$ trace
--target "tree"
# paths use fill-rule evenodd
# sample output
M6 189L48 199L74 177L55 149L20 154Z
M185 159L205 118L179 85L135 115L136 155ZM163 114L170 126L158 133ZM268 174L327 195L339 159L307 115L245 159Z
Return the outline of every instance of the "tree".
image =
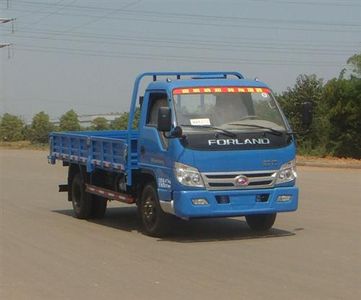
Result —
M69 110L69 111L62 115L60 119L60 123L59 125L60 131L77 131L81 130L80 124L78 118L78 116L74 110Z
M129 114L130 113L126 112L119 117L113 120L111 124L111 128L114 129L119 130L123 130L128 128L128 124ZM132 126L133 129L137 129L138 127L139 122L140 118L140 109L141 108L137 107L134 114L134 118Z
M50 121L49 117L45 112L41 111L33 117L31 127L30 127L28 136L29 140L33 143L47 143L48 139L49 133L54 130L54 126L53 125Z
M109 129L109 125L107 119L103 117L96 117L91 123L91 128L94 130L105 130Z
M23 140L24 138L24 122L18 117L17 116L6 113L5 113L1 119L0 124L0 139L3 141L16 141Z
M347 60L347 64L352 68L352 72L354 73L355 77L361 78L361 52L360 54L356 54L352 56Z
M325 106L322 101L323 91L323 83L322 79L318 79L315 75L299 75L296 80L296 84L293 88L289 88L276 98L278 100L294 131L296 132L301 152L304 151L308 152L316 148L318 152L324 152L328 127L328 121L324 114ZM310 101L313 105L314 120L308 131L307 128L303 128L302 119L302 103Z
M139 127L140 115L141 112L140 107L136 107L134 115L134 118L132 126L133 129L137 129Z
M127 113L123 113L120 117L114 119L111 123L111 128L117 130L123 130L127 129L129 113L125 112Z
M348 157L361 158L361 79L352 76L351 79L334 79L329 81L325 86L324 99L327 108L326 115L330 123L330 129L328 139L327 150L333 155L341 157Z

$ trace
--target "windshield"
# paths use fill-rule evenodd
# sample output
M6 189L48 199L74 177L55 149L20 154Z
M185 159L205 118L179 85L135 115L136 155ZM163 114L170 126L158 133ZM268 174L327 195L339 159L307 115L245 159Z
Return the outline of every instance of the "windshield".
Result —
M198 88L188 88L174 89L173 92L177 122L178 125L191 129L197 126L212 126L230 130L244 131L255 130L260 130L261 127L284 131L286 127L278 107L269 89L265 88L241 87L200 87Z

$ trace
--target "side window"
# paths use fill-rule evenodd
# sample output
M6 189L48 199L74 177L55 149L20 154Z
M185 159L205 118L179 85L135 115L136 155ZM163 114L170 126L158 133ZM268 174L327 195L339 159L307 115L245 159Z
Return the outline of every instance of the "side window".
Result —
M149 102L147 116L146 125L148 126L152 126L156 127L157 126L158 116L158 111L160 107L166 107L168 106L167 95L166 93L151 93L149 97Z

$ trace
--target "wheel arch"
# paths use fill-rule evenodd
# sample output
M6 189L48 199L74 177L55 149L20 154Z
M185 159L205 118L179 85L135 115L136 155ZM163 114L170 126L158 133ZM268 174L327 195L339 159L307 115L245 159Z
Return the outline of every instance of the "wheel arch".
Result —
M155 184L154 185L157 190L157 181L156 176L154 171L150 169L143 169L143 167L137 175L136 181L135 181L137 184L136 191L137 189L137 200L136 202L138 206L140 199L143 190L145 186L149 183Z

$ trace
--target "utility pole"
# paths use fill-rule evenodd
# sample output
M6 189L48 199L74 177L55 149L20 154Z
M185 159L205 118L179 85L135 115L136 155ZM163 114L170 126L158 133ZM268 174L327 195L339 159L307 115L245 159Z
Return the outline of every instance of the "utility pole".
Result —
M12 33L14 33L14 20L15 22L16 18L1 18L0 16L0 24L4 24L6 23L13 22L11 23L12 25Z
M3 24L10 23L11 21L11 32L14 33L14 24L15 18L4 18L0 17L0 25ZM4 48L8 48L8 59L12 58L11 57L11 48L12 44L7 42L2 42L0 39L0 49ZM0 101L3 102L4 106L4 111L6 111L6 101L5 94L4 96L1 92L0 97ZM1 71L0 78L0 88L3 89L2 83L3 84L2 76L2 72ZM7 9L9 9L10 5L10 0L7 0Z
M11 22L12 24L12 33L14 33L14 24L15 18L1 18L0 16L0 24L3 24ZM10 47L13 45L11 43L1 42L0 43L0 48L3 48L8 47L8 58L12 58L11 57Z
M15 20L15 18L0 18L0 23L7 23Z

